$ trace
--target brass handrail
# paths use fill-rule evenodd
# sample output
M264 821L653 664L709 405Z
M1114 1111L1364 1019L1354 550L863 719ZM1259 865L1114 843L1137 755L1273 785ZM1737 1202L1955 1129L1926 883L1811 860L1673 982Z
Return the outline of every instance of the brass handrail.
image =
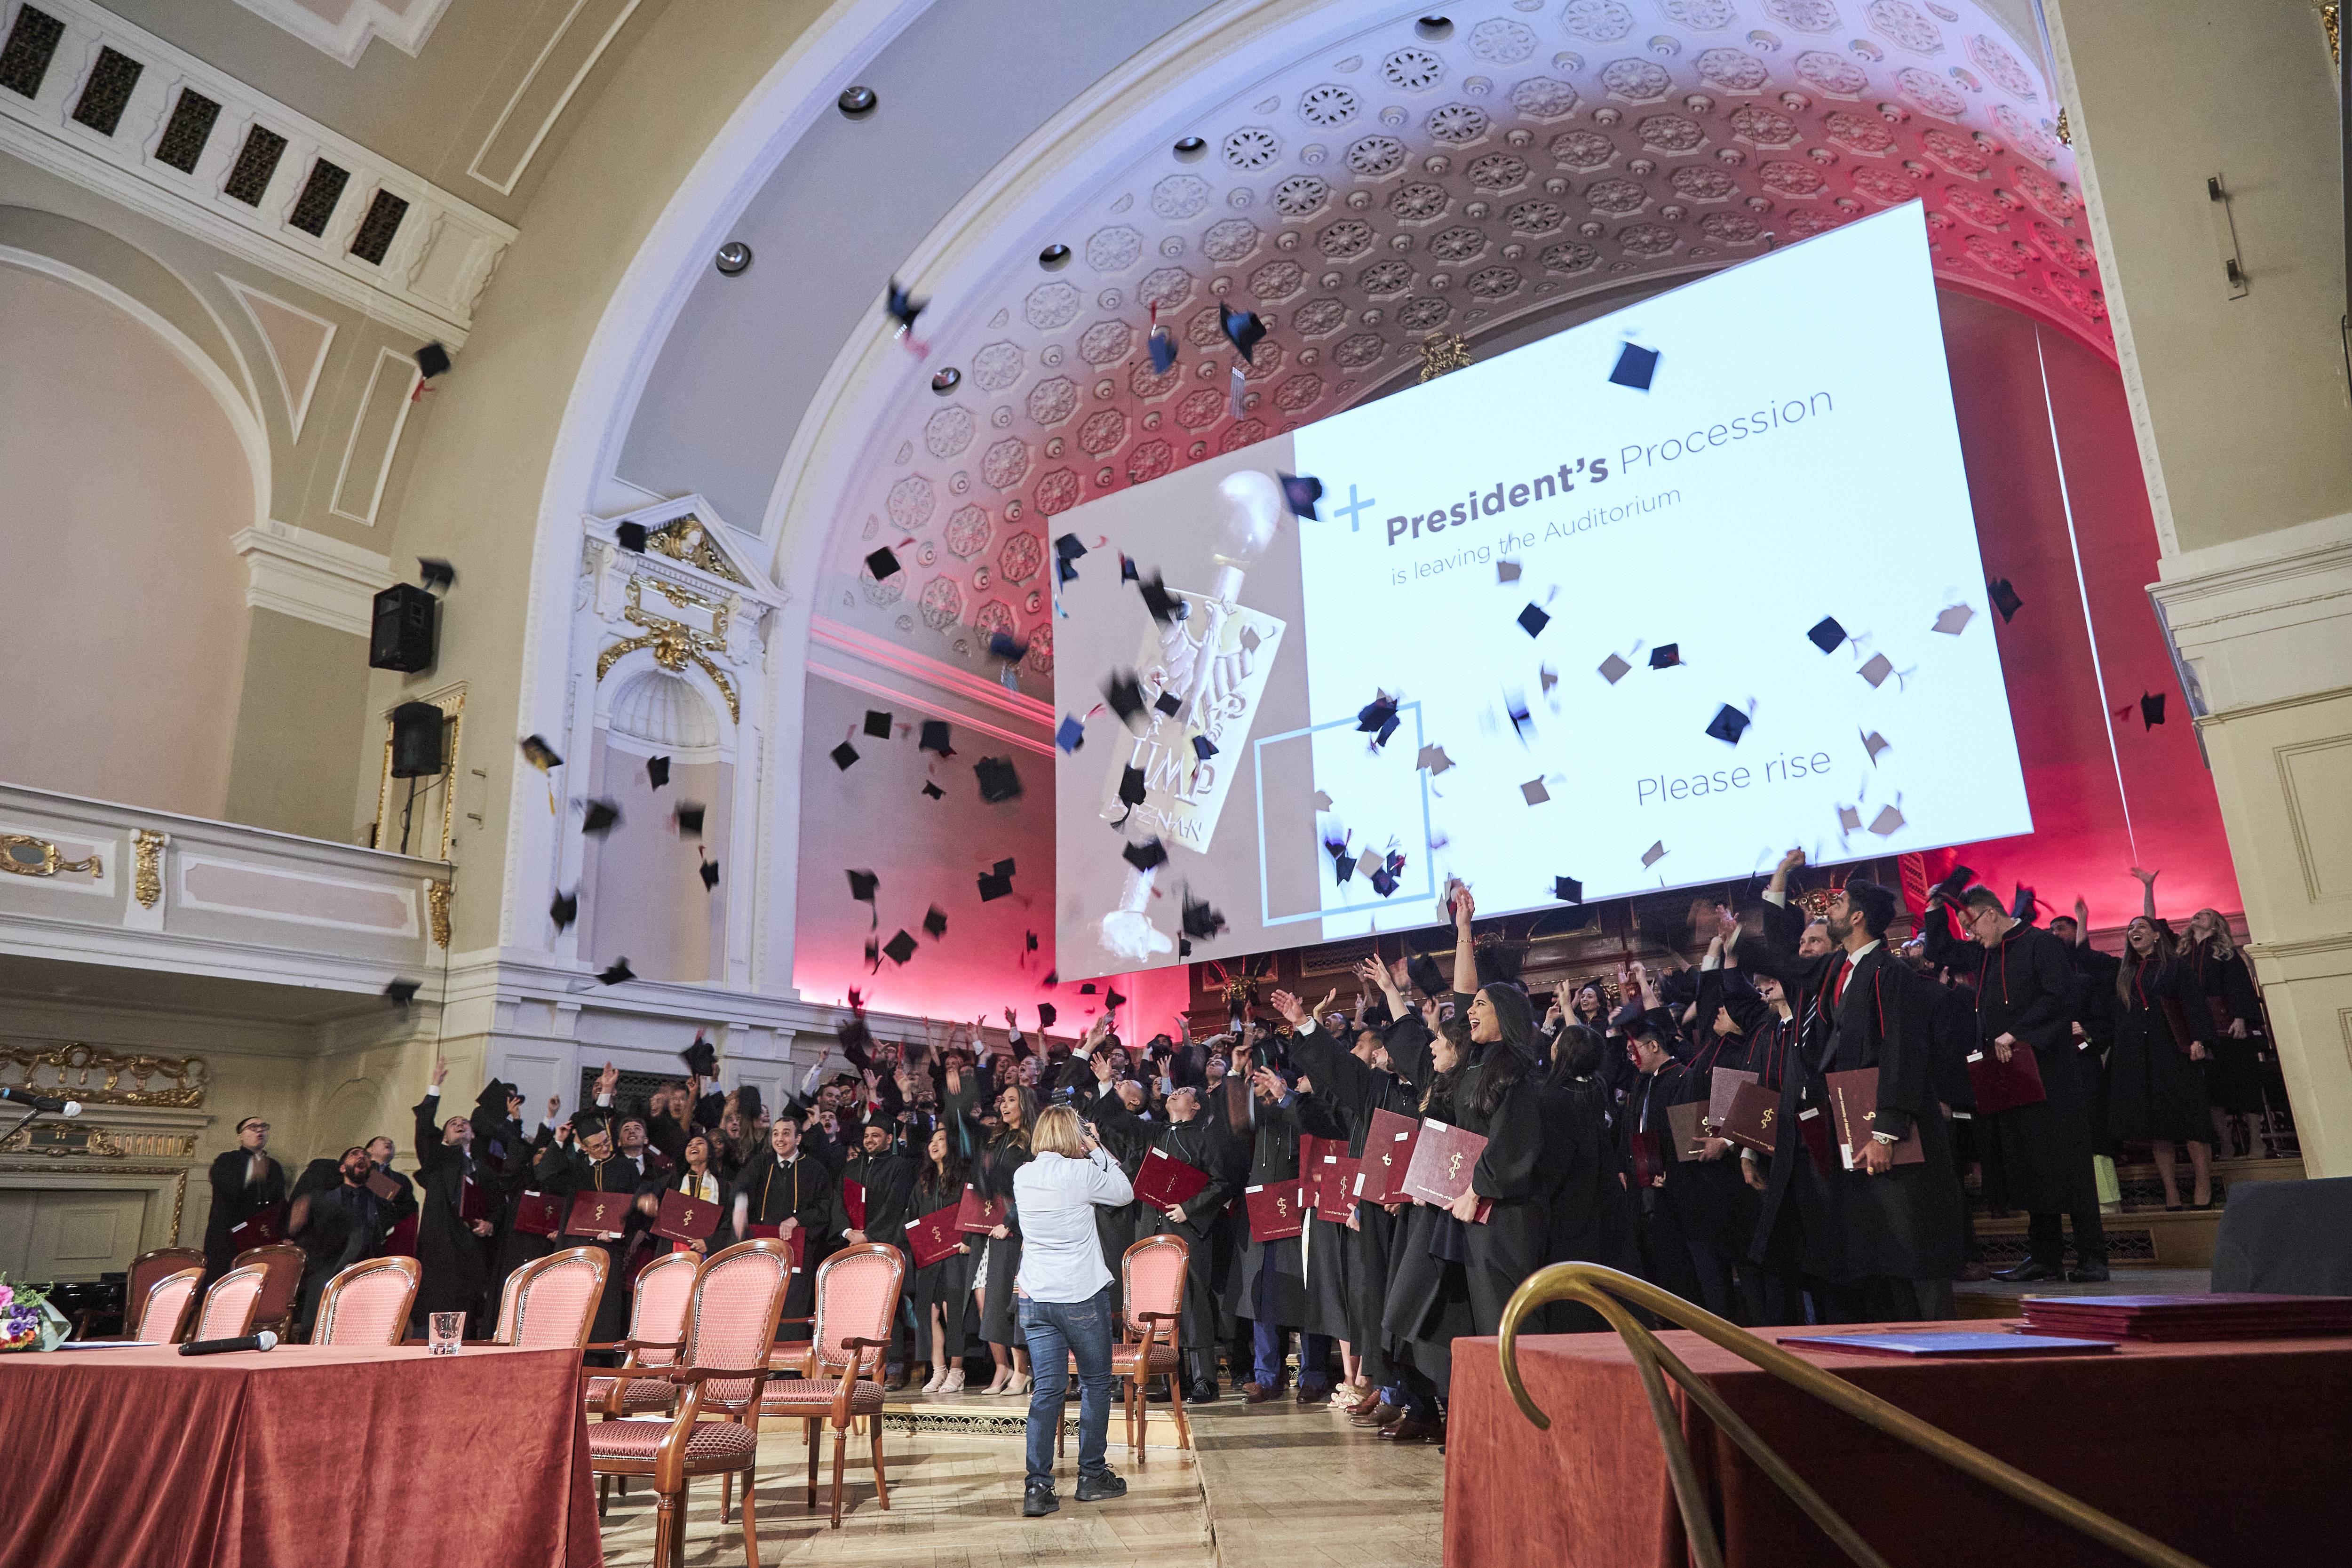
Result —
M1595 1264L1562 1263L1543 1268L1523 1282L1505 1307L1498 1349L1503 1377L1521 1412L1539 1430L1551 1425L1521 1383L1516 1352L1520 1325L1529 1312L1552 1300L1575 1300L1596 1310L1623 1341L1642 1378L1692 1552L1701 1568L1723 1568L1722 1548L1712 1524L1709 1507L1665 1384L1669 1376L1853 1562L1866 1568L1887 1568L1886 1562L1729 1407L1709 1382L1694 1373L1632 1314L1629 1304L1699 1335L1780 1380L2150 1568L2204 1568L2196 1561L1783 1349L1644 1280Z

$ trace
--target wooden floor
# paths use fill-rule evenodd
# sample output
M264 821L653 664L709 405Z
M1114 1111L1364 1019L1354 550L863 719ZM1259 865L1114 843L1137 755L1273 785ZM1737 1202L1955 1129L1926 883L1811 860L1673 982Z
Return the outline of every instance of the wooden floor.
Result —
M1041 1521L1021 1518L1023 1451L1017 1439L921 1431L887 1436L892 1507L877 1508L867 1465L853 1450L842 1530L827 1529L827 1510L806 1511L801 1484L806 1449L798 1429L772 1425L761 1439L759 1521L762 1563L915 1568L1326 1568L1343 1562L1390 1568L1439 1568L1443 1458L1433 1446L1397 1450L1326 1407L1272 1403L1251 1409L1233 1397L1192 1412L1197 1455L1154 1447L1148 1466L1133 1466L1113 1412L1111 1464L1130 1484L1127 1497L1111 1503L1075 1502L1076 1450L1059 1465L1060 1511ZM696 1482L684 1557L688 1564L737 1568L744 1562L740 1527L719 1523L716 1482ZM605 1561L618 1568L651 1565L653 1505L642 1491L614 1500L603 1530Z

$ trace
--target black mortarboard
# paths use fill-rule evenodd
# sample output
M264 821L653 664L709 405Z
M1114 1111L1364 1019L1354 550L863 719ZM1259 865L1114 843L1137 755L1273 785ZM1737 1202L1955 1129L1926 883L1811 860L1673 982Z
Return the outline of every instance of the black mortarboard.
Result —
M1580 903L1582 900L1582 887L1580 881L1570 877L1559 876L1554 879L1553 897L1558 900L1569 903Z
M1408 975L1412 984L1430 997L1439 996L1450 989L1444 975L1433 960L1426 953L1413 953L1408 959Z
M1155 373L1164 375L1171 369L1177 359L1177 350L1171 335L1164 325L1155 325L1149 335L1147 344Z
M1162 626L1189 618L1191 606L1166 589L1162 574L1156 571L1151 580L1139 580L1139 588L1147 608L1155 622Z
M900 563L893 552L885 545L870 552L865 558L865 564L871 576L878 582L900 571Z
M1524 743L1526 740L1526 732L1531 722L1531 710L1525 701L1523 696L1514 694L1507 697L1507 711L1514 726L1516 732Z
M1255 313L1235 310L1232 306L1220 304L1220 322L1223 333L1245 360L1254 363L1254 349L1265 334L1266 327Z
M1106 681L1103 689L1108 704L1122 721L1130 724L1143 711L1145 704L1139 680L1132 672L1115 674Z
M1597 669L1611 685L1614 686L1633 667L1618 654L1612 652L1604 659Z
M931 905L922 921L924 931L934 940L943 937L948 924L946 913L936 905Z
M2022 601L2008 579L1997 578L1988 582L1988 589L1993 604L2002 616L2004 624L2010 622L2022 605Z
M888 282L885 307L890 317L898 323L901 331L909 330L929 301L916 300L894 277Z
M1087 549L1075 532L1059 536L1053 542L1057 557L1066 561L1075 561L1087 553Z
M1375 699L1358 710L1359 732L1375 733L1374 746L1384 745L1399 725L1397 713L1398 704L1394 699L1382 691L1377 693Z
M1039 942L1036 933L1033 931L1024 932L1024 951L1033 952L1039 950Z
M1182 702L1173 690L1163 689L1151 706L1160 713L1172 717L1181 710Z
M982 757L974 765L982 799L992 804L1001 803L1019 797L1023 792L1022 783L1011 761L1005 758Z
M2020 883L2015 885L2011 914L2012 919L2032 924L2036 898L2034 889L2030 886Z
M919 740L919 750L935 752L943 758L953 754L950 740L950 725L946 720L929 719L922 721Z
M1130 764L1124 769L1118 793L1118 799L1130 805L1140 805L1146 797L1145 771L1139 766Z
M1618 357L1608 379L1611 383L1643 392L1650 390L1660 356L1659 352L1631 342L1622 343Z
M674 823L681 837L699 837L704 830L707 806L700 803L680 802L674 811Z
M648 531L642 523L623 522L615 525L616 542L624 551L642 554L646 549Z
M395 1007L404 1009L410 1005L421 987L420 982L400 978L396 978L388 983L382 994Z
M1139 573L1132 558L1121 552L1118 556L1120 563L1120 583L1139 582Z
M1016 638L1008 631L999 629L991 635L988 645L988 652L992 657L1009 663L1016 663L1027 656L1030 645Z
M1192 899L1188 890L1183 899L1181 921L1183 933L1188 937L1209 940L1223 932L1228 923L1224 917L1205 900Z
M550 906L550 917L559 933L576 922L578 908L576 890L572 893L556 892Z
M1205 734L1194 734L1192 742L1197 760L1205 762L1218 753L1218 748L1208 738Z
M865 734L870 737L887 740L890 738L892 724L892 715L887 711L876 710L866 710L864 720L863 730Z
M996 876L1009 879L1015 874L1015 861L1013 858L1007 857L994 863L992 868L992 873Z
M982 903L1011 895L1013 889L1011 879L1008 876L991 873L981 873L978 878L978 891Z
M2165 722L2166 693L2146 693L2139 700L2139 707L2145 729L2151 729Z
M634 980L635 976L625 956L621 956L596 976L600 983L608 986Z
M650 789L657 790L668 784L672 759L667 756L656 756L646 759L646 769Z
M1106 1011L1112 1011L1124 1005L1128 998L1116 991L1115 987L1107 987L1105 996Z
M1945 895L1948 900L1957 900L1973 879L1974 875L1972 868L1965 865L1959 865L1936 885L1935 890Z
M1277 476L1288 508L1294 515L1319 521L1318 504L1325 489L1319 479L1309 476L1295 476L1278 472Z
M916 940L902 928L880 950L896 963L902 965L913 955L917 948Z
M878 887L878 875L871 870L850 869L845 872L854 900L874 903Z
M446 348L436 340L415 351L414 358L424 378L429 380L446 373L451 368L452 361Z
M922 786L921 793L929 798L941 800L944 796L944 793L936 784L927 781Z
M706 859L701 862L699 868L699 875L707 889L715 889L719 879L719 864L717 860Z
M1088 982L1081 984L1078 988L1079 994L1088 995L1096 994L1098 989L1094 983Z
M1398 887L1398 879L1384 867L1372 873L1370 879L1376 892L1383 898L1391 896Z
M860 761L860 754L847 740L830 750L829 756L838 769L845 771Z
M1738 743L1744 730L1752 722L1747 714L1728 704L1721 705L1705 732L1711 737L1735 746Z
M601 837L610 832L620 822L621 815L617 803L605 799L592 799L585 802L582 831L587 837Z
M1356 868L1356 859L1350 852L1345 837L1327 833L1322 841L1323 849L1333 858L1335 866L1335 883L1345 883L1352 878Z
M1150 871L1168 861L1167 849L1157 836L1147 838L1139 843L1129 843L1122 850L1123 858L1140 871Z
M715 1047L698 1032L692 1044L679 1054L689 1073L706 1079L717 1077L718 1066Z
M522 753L532 765L543 773L563 764L563 759L539 735L534 733L524 738L520 743Z
M438 584L446 589L454 587L456 577L454 567L446 560L436 558L419 558L419 572L422 582L428 586Z
M1057 727L1055 740L1058 748L1066 754L1079 748L1084 743L1084 726L1082 721L1074 716L1064 714Z
M1824 654L1833 653L1846 639L1847 635L1840 623L1832 616L1825 616L1808 631L1807 637Z
M1532 637L1538 636L1552 617L1531 601L1517 617L1517 624Z
M1654 647L1649 658L1649 667L1654 670L1675 667L1681 664L1677 644L1671 643Z
M1049 1027L1056 1021L1058 1015L1056 1007L1051 1003L1039 1003L1037 1006L1040 1030Z

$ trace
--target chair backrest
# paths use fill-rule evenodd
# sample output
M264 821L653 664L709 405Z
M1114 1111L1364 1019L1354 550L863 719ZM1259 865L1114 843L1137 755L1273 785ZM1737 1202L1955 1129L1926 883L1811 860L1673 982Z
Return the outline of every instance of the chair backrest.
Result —
M189 1314L189 1308L203 1276L201 1263L152 1279L143 1296L126 1300L124 1330L127 1339L157 1343L173 1343Z
M635 1340L675 1343L684 1340L692 1292L704 1258L691 1253L670 1253L656 1258L640 1271L635 1283L629 1334ZM638 1353L640 1364L651 1367L669 1366L677 1361L675 1351L645 1351Z
M422 1266L411 1257L383 1257L352 1264L331 1279L320 1292L310 1343L352 1346L400 1343L421 1281Z
M688 1369L744 1369L766 1366L791 1279L791 1257L787 1246L778 1239L763 1238L734 1244L704 1261L696 1273L689 1300L680 1361ZM703 1386L703 1410L730 1413L749 1408L760 1384L757 1379L715 1381Z
M135 1258L127 1272L123 1307L124 1332L129 1336L141 1317L141 1307L158 1282L190 1267L201 1271L206 1263L202 1249L174 1247L151 1250Z
M509 1275L502 1295L497 1338L499 1343L535 1349L585 1347L606 1282L611 1259L602 1248L579 1247L555 1252L524 1265Z
M235 1264L239 1268L249 1265L261 1267L267 1271L253 1321L264 1327L289 1322L307 1259L299 1247L290 1243L279 1243L248 1249L236 1256Z
M216 1279L205 1295L192 1338L204 1340L240 1337L251 1333L268 1272L262 1264L236 1267Z
M817 1271L813 1330L814 1376L837 1372L860 1352L845 1344L851 1339L888 1339L903 1283L904 1256L898 1247L881 1242L849 1246L829 1257Z
M1122 1258L1124 1319L1129 1330L1139 1335L1147 1327L1141 1313L1180 1313L1189 1264L1189 1243L1180 1236L1163 1235L1142 1238L1129 1247Z

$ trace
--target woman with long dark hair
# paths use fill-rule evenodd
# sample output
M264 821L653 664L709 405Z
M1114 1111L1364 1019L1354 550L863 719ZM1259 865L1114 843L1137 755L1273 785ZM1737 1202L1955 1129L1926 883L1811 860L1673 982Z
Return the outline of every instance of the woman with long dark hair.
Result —
M2234 945L2226 920L2215 909L2204 908L2194 913L2180 941L2179 958L2213 1025L2204 1078L2216 1136L2215 1157L2225 1159L2235 1156L2234 1139L2241 1122L2248 1155L2260 1157L2269 1152L2261 1134L2264 1108L2260 1047L2267 1035L2261 1004L2246 962Z
M1544 1262L1586 1261L1626 1268L1633 1256L1632 1195L1613 1176L1618 1164L1608 1127L1607 1094L1598 1077L1606 1047L1602 1034L1584 1023L1565 1025L1554 1039L1539 1100L1546 1146L1542 1163L1542 1194L1549 1214ZM1550 1331L1589 1331L1607 1326L1595 1311L1578 1303L1560 1302L1545 1309Z
M953 1254L916 1270L911 1292L916 1314L917 1359L928 1362L932 1373L921 1391L926 1394L953 1394L962 1391L966 1375L961 1361L967 1341L965 1307L971 1287L975 1260L968 1240ZM918 1217L961 1202L967 1172L948 1128L943 1125L932 1131L919 1169L912 1208Z
M1014 1287L1022 1257L1019 1215L1008 1205L1005 1221L990 1231L975 1274L974 1293L977 1298L982 1336L988 1343L997 1372L984 1394L1026 1394L1032 1386L1028 1357L1014 1303ZM1030 1141L1039 1110L1036 1094L1028 1085L1008 1084L997 1097L1000 1125L975 1162L973 1180L986 1196L1012 1200L1014 1173L1031 1159Z
M720 1216L718 1229L709 1237L698 1241L672 1243L672 1251L686 1251L706 1256L722 1250L735 1239L728 1221L727 1184L713 1166L713 1150L710 1137L698 1130L687 1139L681 1151L682 1169L670 1186L686 1196L719 1205Z
M2116 982L2121 1004L2116 1037L2109 1058L2111 1131L2118 1142L2149 1145L2161 1181L2167 1210L2181 1208L2176 1176L2175 1141L2188 1142L2193 1169L2195 1208L2210 1206L2210 1121L2201 1063L2209 1058L2212 1022L2193 977L2176 957L2173 935L2165 924L2144 914L2134 918L2126 930L2126 951Z

